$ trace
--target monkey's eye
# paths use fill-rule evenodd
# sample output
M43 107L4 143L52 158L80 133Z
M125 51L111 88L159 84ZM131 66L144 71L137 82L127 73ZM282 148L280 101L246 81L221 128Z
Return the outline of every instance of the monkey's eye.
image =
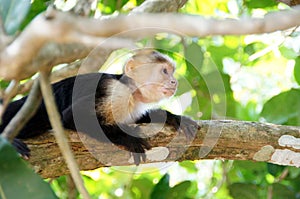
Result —
M166 68L164 68L163 71L164 74L168 74L168 72Z

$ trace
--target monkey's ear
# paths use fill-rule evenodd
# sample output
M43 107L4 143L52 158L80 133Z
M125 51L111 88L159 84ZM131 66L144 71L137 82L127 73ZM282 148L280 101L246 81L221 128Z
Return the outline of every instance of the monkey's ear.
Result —
M131 71L134 69L135 65L135 63L133 62L135 62L133 58L130 58L127 62L124 68L125 75L126 73L128 75L130 72Z

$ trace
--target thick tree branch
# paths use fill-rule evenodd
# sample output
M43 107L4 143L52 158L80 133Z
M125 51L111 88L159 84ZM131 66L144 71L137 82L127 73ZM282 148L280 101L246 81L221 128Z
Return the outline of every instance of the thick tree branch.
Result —
M105 42L105 38L118 35L124 37L139 38L152 35L161 32L165 32L174 33L179 35L196 36L201 37L211 35L231 35L252 34L272 32L278 30L283 30L300 25L300 5L293 8L295 9L275 12L267 14L264 18L250 18L237 20L233 19L228 19L220 20L196 16L172 14L150 14L122 16L114 18L100 20L84 18L57 11L54 11L46 16L42 14L35 18L19 36L16 40L6 47L0 54L0 76L6 79L23 79L29 77L38 70L39 64L34 67L27 67L35 62L36 53L41 50L43 46L50 42L59 43L77 43L82 44L91 48L97 46L101 41L103 46L116 48L133 45L131 40L116 38L109 39L109 42Z
M299 145L300 133L300 127L283 126L279 125L250 122L236 121L200 121L199 123L202 127L198 133L193 143L187 143L183 135L178 135L173 129L166 127L159 131L159 133L150 138L150 143L157 150L147 151L147 163L154 162L161 162L191 160L208 159L247 160L270 162L270 163L300 167L300 149ZM128 152L112 146L110 143L100 143L81 134L68 131L71 145L81 170L89 170L105 166L120 165L132 165L133 163ZM29 161L33 165L34 169L44 177L55 177L68 173L68 170L57 147L56 142L51 133L47 133L36 138L25 140L32 151L32 156ZM146 134L154 127L141 126ZM211 145L216 142L216 145Z

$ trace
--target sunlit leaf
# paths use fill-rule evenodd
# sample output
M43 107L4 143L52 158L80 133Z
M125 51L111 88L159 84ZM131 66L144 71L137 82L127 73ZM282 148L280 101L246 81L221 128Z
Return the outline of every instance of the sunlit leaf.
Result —
M274 0L262 0L264 1L260 0L245 0L244 2L247 7L252 8L263 8L270 7L274 6L278 4L279 3Z
M134 193L138 191L139 193L140 198L149 198L150 194L151 194L151 190L154 186L151 180L147 178L140 178L135 180L134 180L131 185L131 189ZM138 190L135 190L136 189Z
M0 188L1 192L0 195L2 199L7 198L20 198L41 199L48 198L46 199L57 198L51 189L49 185L44 181L36 174L33 171L18 155L12 146L5 140L0 135Z
M295 59L294 74L295 79L300 86L300 57L299 57Z
M219 68L220 72L223 68L223 59L226 57L234 57L234 54L238 53L236 52L238 51L234 48L230 48L224 45L220 46L211 46L208 48L208 52L210 53L212 59L218 68Z
M161 52L165 54L170 54L175 52L180 52L182 47L181 42L182 41L177 38L179 37L174 36L172 37L168 35L161 35L154 38L153 43L154 48Z
M104 0L102 0L97 3L102 5L97 7L102 7L101 11L106 14L111 14L117 10L119 10L130 0L122 0L114 1L108 0L110 1Z
M179 165L184 168L190 173L196 173L198 170L195 164L195 162L189 161L182 161L184 162L180 162Z
M297 57L298 55L298 53L293 50L293 49L285 47L286 46L281 46L279 49L279 50L284 57L288 59L293 59Z

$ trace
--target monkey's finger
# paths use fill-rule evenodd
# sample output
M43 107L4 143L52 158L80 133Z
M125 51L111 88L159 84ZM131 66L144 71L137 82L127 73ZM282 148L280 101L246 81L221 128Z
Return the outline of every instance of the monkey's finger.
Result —
M132 152L131 154L132 154L134 161L134 162L137 167L140 163L140 155L141 154Z
M16 149L19 154L25 159L29 159L30 155L30 150L25 143L20 140L15 138L12 143L12 144Z
M140 143L144 146L144 148L148 150L152 148L150 144L148 143L149 142L144 139L140 139Z
M141 157L144 163L145 161L146 163L146 155L147 154L143 153L142 152Z
M190 124L192 123L188 124L186 123L180 127L180 131L182 134L183 132L185 136L188 141L190 141L194 139L198 131L201 127L198 124L194 123Z

